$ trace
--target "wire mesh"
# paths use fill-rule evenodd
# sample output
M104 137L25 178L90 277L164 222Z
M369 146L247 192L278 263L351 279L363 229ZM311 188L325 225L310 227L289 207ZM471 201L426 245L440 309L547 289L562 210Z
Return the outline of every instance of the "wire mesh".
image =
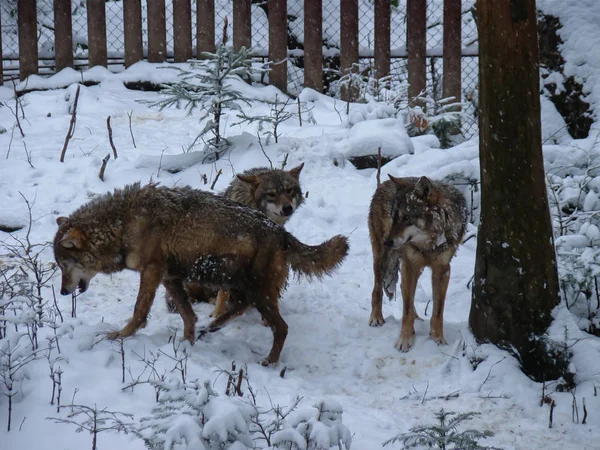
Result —
M462 65L462 81L465 118L463 122L463 131L468 138L477 132L476 108L478 59L477 54L477 32L473 15L474 0L462 0L462 42L463 52ZM287 0L289 57L288 62L288 90L292 93L297 93L302 89L304 76L302 52L304 37L304 0ZM391 0L390 44L392 53L391 76L402 80L406 79L406 60L398 55L406 55L406 0ZM18 55L17 0L0 0L3 64L5 69L17 70ZM124 55L123 24L123 2L119 0L106 0L106 20L107 49L110 62L121 62ZM46 65L51 65L54 54L53 0L37 0L38 46L40 60L47 60ZM322 0L323 26L323 45L329 56L339 53L340 43L340 0ZM427 54L429 58L441 57L443 46L443 0L427 0ZM374 9L373 0L359 1L359 52L362 64L372 64L368 59L373 53L374 33ZM268 31L267 0L252 0L251 10L252 20L252 46L257 55L268 56ZM87 25L86 4L85 0L71 0L74 55L76 60L85 62L87 58ZM231 31L233 0L215 0L215 35L217 43L221 38L224 20L228 18ZM165 5L167 56L173 57L173 0L166 0ZM147 14L147 1L142 0L142 38L145 55L148 43ZM196 1L191 1L191 40L193 44L193 55L196 56ZM434 64L440 78L443 74L442 64Z

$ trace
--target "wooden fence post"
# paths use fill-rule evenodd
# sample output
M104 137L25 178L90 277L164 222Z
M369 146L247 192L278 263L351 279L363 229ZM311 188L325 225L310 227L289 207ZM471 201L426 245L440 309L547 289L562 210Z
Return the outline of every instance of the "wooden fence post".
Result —
M141 0L123 0L123 16L124 38L124 59L125 67L128 67L137 62L143 60L142 27Z
M461 102L461 0L444 0L443 37L443 98L454 97L454 102ZM460 106L455 109L460 111Z
M236 50L238 50L242 47L250 48L252 44L251 35L251 0L233 0L233 45Z
M215 7L214 0L197 0L197 8L196 37L197 47L196 58L201 59L202 52L215 52ZM221 35L218 40L221 40Z
M174 58L174 62L184 62L192 58L191 23L191 11L190 0L173 0L173 24Z
M55 62L56 72L68 67L73 67L73 54L72 23L71 0L53 0L54 12L54 27L55 49Z
M322 0L304 0L304 86L314 89L321 93L323 89L323 59L322 44L323 40L322 35Z
M348 75L354 70L359 58L358 37L358 0L340 0L340 63L342 76ZM350 102L357 100L359 89L351 83L346 86L342 86L341 93L342 100Z
M274 85L284 92L287 92L287 0L268 0L269 45L269 53L268 57L271 64L269 75L270 84Z
M390 58L391 54L390 47L390 31L391 9L391 4L389 0L375 0L374 10L375 14L374 25L374 53L376 77L380 78L388 76L390 72Z
M107 67L107 52L106 29L106 21L105 0L88 0L87 5L88 46L88 67L98 66L96 65Z
M165 8L165 0L147 0L147 12L148 34L148 61L154 63L165 62L167 54L166 49L166 31Z
M19 60L19 67L20 79L24 80L27 76L38 73L38 58L37 35L37 23L36 0L18 0L17 4L18 24Z
M408 94L410 105L418 105L424 107L425 103L420 100L416 100L417 96L425 90L426 84L426 0L407 0L407 42L408 64Z

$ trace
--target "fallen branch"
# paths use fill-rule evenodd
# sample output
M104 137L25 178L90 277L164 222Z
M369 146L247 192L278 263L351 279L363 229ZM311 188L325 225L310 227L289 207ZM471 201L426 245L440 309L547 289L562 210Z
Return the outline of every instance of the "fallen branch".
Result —
M60 158L60 162L64 162L66 152L69 142L72 137L74 133L76 122L76 117L77 107L80 90L80 85L78 85L76 91L75 96L71 118L68 131L62 149Z
M114 144L112 133L112 129L110 124L110 120L111 118L109 115L107 118L107 125L109 141L110 145L112 149L114 158L117 159L117 157L118 157L116 148Z

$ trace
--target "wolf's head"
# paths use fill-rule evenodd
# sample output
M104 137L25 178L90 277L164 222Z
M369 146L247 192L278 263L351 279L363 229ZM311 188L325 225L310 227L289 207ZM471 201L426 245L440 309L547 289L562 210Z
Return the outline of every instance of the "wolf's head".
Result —
M60 294L65 295L71 294L78 287L80 293L86 291L90 281L97 273L101 272L101 266L98 260L90 251L90 244L88 238L82 230L74 226L71 226L70 219L66 217L58 217L56 221L59 228L54 240L53 246L56 261L62 272L62 280Z
M414 178L396 178L389 175L391 181L396 185L397 193L391 210L392 226L384 241L384 245L390 248L400 248L409 243L423 250L431 250L445 243L443 212L438 204L440 194L435 186L428 178L423 176L415 183Z
M251 175L243 174L237 176L243 182L248 183L251 187L254 200L260 211L267 215L270 219L279 224L282 225L288 220L298 207L303 203L304 199L299 181L299 176L304 164L304 163L288 171L274 169Z

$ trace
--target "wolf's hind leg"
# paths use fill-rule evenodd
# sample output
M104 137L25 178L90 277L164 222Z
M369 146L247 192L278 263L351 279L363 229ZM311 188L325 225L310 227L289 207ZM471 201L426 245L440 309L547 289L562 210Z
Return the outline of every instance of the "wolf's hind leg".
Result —
M280 314L276 301L268 304L256 302L256 307L262 315L263 319L270 327L273 333L273 342L272 347L267 357L261 360L261 365L266 366L274 364L278 361L288 333L288 326ZM276 299L278 298L278 294L274 294Z
M228 303L230 296L229 291L219 290L217 296L215 306L213 310L209 316L215 318L217 318L223 314L227 311Z
M172 301L174 306L181 316L184 323L184 327L182 339L188 341L193 344L195 340L195 324L197 320L197 317L189 301L181 279L176 278L164 279L163 284L167 292L168 296Z
M372 292L371 305L372 307L369 322L369 326L382 326L385 322L382 312L382 305L383 287L386 262L389 257L389 250L381 246L377 243L372 243L373 253L374 286Z

